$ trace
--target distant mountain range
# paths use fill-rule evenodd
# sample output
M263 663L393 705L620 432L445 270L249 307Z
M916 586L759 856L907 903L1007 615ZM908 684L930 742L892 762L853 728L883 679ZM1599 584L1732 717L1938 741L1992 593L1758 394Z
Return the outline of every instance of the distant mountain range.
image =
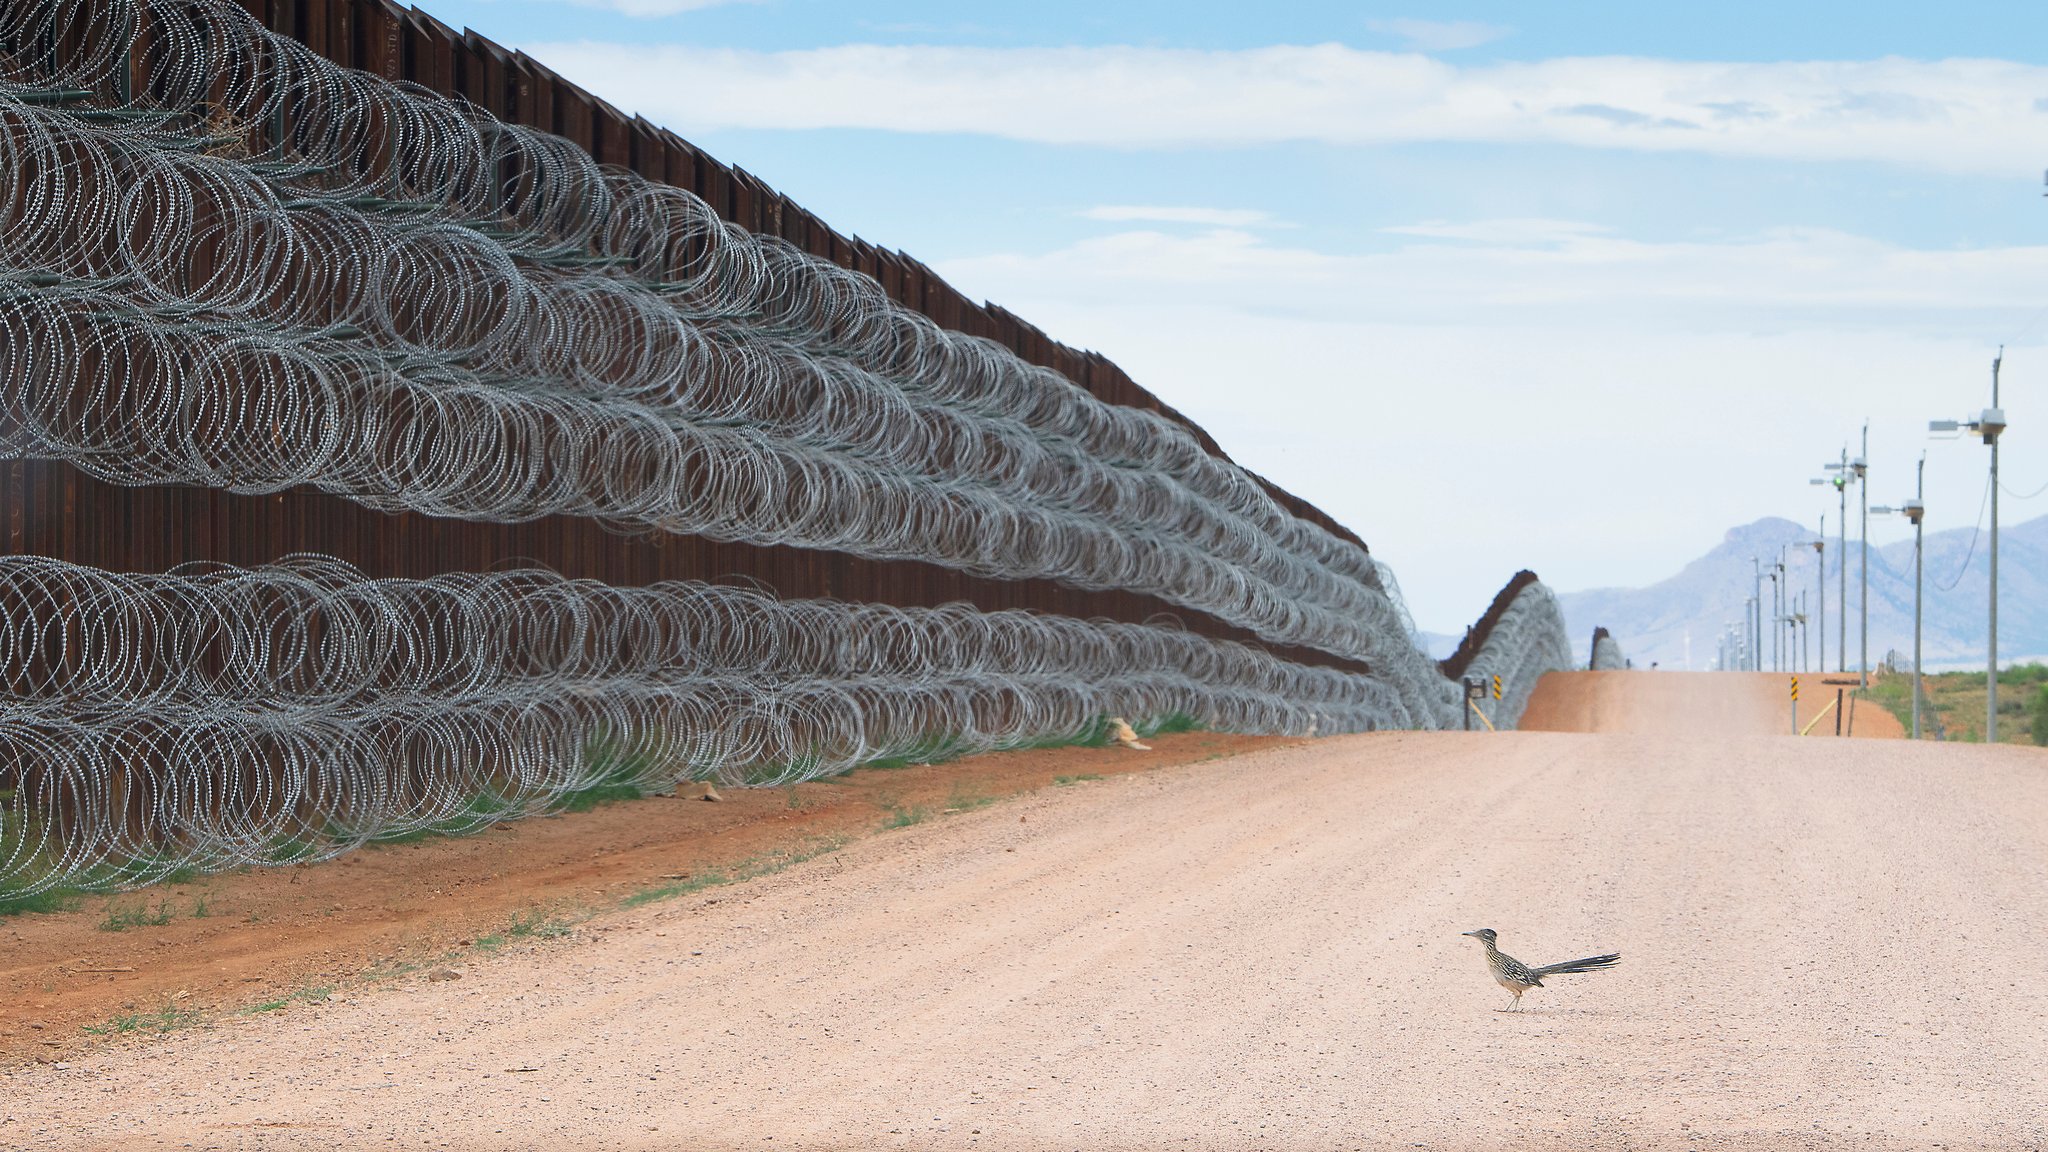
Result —
M1666 581L1641 589L1599 589L1559 595L1575 649L1589 649L1594 627L1607 626L1638 669L1654 661L1671 670L1688 667L1696 669L1712 668L1724 628L1742 622L1745 602L1754 588L1752 556L1771 562L1789 544L1788 583L1793 594L1805 591L1811 618L1818 603L1813 530L1786 519L1767 518L1731 530L1721 544ZM1988 563L1986 537L1966 528L1930 533L1925 537L1924 662L1929 668L1981 666L1986 654ZM2048 660L2048 516L2002 527L2000 535L2000 663ZM1869 601L1870 659L1876 665L1894 648L1911 659L1913 611L1913 543L1908 541L1870 549ZM1859 543L1851 537L1845 559L1832 535L1826 547L1826 668L1838 667L1840 562L1848 560L1848 664L1854 669L1858 658ZM1811 654L1817 661L1822 637L1817 628L1810 631Z

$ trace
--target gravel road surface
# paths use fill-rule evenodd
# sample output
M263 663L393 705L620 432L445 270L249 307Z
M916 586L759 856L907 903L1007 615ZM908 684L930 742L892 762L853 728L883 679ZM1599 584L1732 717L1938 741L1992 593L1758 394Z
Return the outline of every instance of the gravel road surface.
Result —
M462 967L460 978L345 989L344 999L175 1033L0 1075L0 1147L306 1149L371 1147L696 1149L2007 1148L2048 1144L2048 951L2048 755L2034 750L1746 735L1725 693L1754 693L1742 676L1694 677L1688 693L1652 692L1609 733L1374 734L1067 787L875 836L775 876L602 920L597 938L521 947ZM1619 950L1619 969L1554 979L1511 1013L1466 929L1495 927L1505 951L1536 964ZM1702 728L1670 710L1724 717Z

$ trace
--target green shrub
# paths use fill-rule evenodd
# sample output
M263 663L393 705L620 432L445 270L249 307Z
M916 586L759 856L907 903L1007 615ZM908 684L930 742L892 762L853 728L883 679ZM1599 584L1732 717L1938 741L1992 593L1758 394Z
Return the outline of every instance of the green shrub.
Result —
M138 927L156 927L168 924L174 918L167 901L159 901L157 908L153 911L145 904L126 906L110 903L102 920L97 926L101 931L118 932Z
M37 892L31 895L0 897L0 918L27 913L44 914L74 910L79 904L82 896L75 889L59 888Z
M369 839L369 846L386 847L414 844L436 837L458 837L470 835L511 817L521 810L521 805L492 791L485 791L472 796L457 812L424 826L403 830L380 831ZM328 838L335 841L345 841L351 837L345 828L336 827L328 829Z
M36 832L25 816L8 810L4 802L13 798L11 793L0 794L0 860L9 864L9 878L24 878L38 874L47 875L50 869L46 855L32 845ZM50 913L71 910L78 905L80 894L72 887L45 890L29 895L0 895L0 918L26 913Z
M891 770L909 767L940 765L956 760L966 753L965 748L957 739L941 736L927 736L894 755L862 762L858 767L867 770Z
M2035 745L2048 746L2048 686L2043 686L2037 693L2031 707L2031 736Z
M1137 727L1141 735L1177 734L1203 730L1202 724L1192 716L1181 712L1172 712L1162 719Z
M651 742L616 738L601 729L585 742L583 754L590 775L585 786L564 793L553 803L556 811L587 812L601 805L640 798L646 794L640 782L656 774L657 762Z

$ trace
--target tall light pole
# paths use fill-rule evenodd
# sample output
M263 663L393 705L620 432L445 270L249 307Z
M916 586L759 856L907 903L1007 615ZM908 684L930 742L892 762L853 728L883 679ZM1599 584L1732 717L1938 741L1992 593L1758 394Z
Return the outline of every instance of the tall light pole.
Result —
M1903 514L1915 527L1915 596L1913 674L1912 692L1913 698L1913 720L1912 739L1919 740L1921 735L1922 616L1922 577L1924 567L1922 553L1922 523L1924 516L1924 454L1918 465L1915 498L1897 507L1879 506L1870 509L1876 514Z
M1780 612L1778 601L1778 582L1774 564L1766 563L1763 567L1764 578L1770 585L1770 598L1767 607L1760 606L1760 626L1766 622L1770 635L1766 638L1762 651L1771 660L1771 671L1778 671L1780 623L1778 619Z
M1762 659L1758 644L1756 631L1759 625L1761 608L1761 583L1759 578L1757 592L1750 599L1749 605L1751 616L1749 623L1750 636L1747 641L1748 653L1748 665L1751 671L1762 671Z
M1840 500L1838 577L1841 609L1838 627L1838 671L1846 673L1846 620L1847 616L1846 577L1847 556L1846 549L1846 489L1851 475L1850 462L1844 445L1839 462L1824 464L1824 470L1836 473L1831 479L1810 481L1815 484L1831 483L1836 489Z
M1749 650L1751 671L1761 671L1761 614L1762 576L1760 559L1753 556L1753 595L1751 599L1752 608L1748 622L1751 632Z
M1786 667L1788 671L1797 671L1797 626L1793 619L1797 611L1794 604L1794 594L1792 589L1790 565L1792 544L1781 545L1779 565L1783 587L1782 596L1785 612L1788 618L1786 629Z
M1800 668L1802 672L1810 670L1810 628L1804 600L1805 593L1802 591L1799 598L1800 602L1796 617L1800 642Z
M1990 449L1989 501L1990 507L1988 638L1987 713L1986 744L1995 744L1998 740L1997 724L1998 652L1998 581L1999 535L1998 480L1999 462L1998 438L2005 425L1999 397L1999 381L2003 350L2001 346L1992 366L1992 408L1980 415L1979 428L1984 442ZM1994 428L1992 415L1997 414Z
M1781 612L1778 605L1779 578L1777 571L1771 570L1774 566L1766 566L1763 576L1772 582L1772 599L1770 603L1771 621L1770 627L1772 632L1770 652L1773 672L1778 671L1779 651L1779 642L1782 626L1780 622ZM1759 627L1762 625L1764 607L1760 599L1759 604Z
M1869 684L1868 633L1868 505L1867 478L1868 424L1867 419L1862 428L1862 453L1850 464L1858 484L1862 513L1860 532L1860 605L1859 638L1861 687L1867 689Z
M1796 673L1802 670L1799 666L1801 610L1797 597L1788 591L1785 597L1785 613L1782 626L1786 644L1786 671Z
M1824 672L1825 655L1825 513L1820 516L1819 533L1812 546L1816 553L1817 626L1821 639L1821 658L1820 663Z
M1915 526L1915 592L1913 718L1913 740L1921 739L1922 649L1922 600L1924 492L1924 474L1925 456L1924 451L1917 467L1915 499L1905 506L1905 513Z
M1788 632L1790 603L1790 596L1784 560L1784 549L1781 545L1780 558L1774 565L1773 586L1776 616L1774 624L1774 660L1775 670L1788 671L1791 663L1791 647Z
M1990 449L1989 509L1990 513L1988 650L1986 743L1997 742L1997 689L1998 685L1997 626L1998 584L1998 440L2006 426L2005 415L1999 405L1999 380L2002 357L2002 345L1992 365L1992 407L1983 410L1976 421L1931 421L1929 427L1933 432L1954 432L1964 429L1977 433Z

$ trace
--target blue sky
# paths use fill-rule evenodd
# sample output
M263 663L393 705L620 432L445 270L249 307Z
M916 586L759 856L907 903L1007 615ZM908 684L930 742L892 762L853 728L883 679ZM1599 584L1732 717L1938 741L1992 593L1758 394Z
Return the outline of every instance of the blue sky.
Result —
M1361 47L1407 48L1416 41L1399 30L1404 22L1482 26L1499 34L1470 47L1449 49L1488 59L1534 60L1560 56L1643 55L1674 59L1760 61L1993 55L2025 62L2048 61L2048 11L2026 3L1949 4L1728 0L1710 5L1646 4L1638 0L1561 3L1500 2L1447 5L1404 3L1197 5L1178 0L1044 0L1008 3L839 3L774 0L706 4L677 0L438 0L426 8L442 21L489 33L493 26L535 38L681 39L758 50L817 47L856 42L962 44L1005 46L1133 45L1230 49L1266 44L1338 42ZM672 13L664 16L628 17L631 11Z
M664 0L431 0L436 17L527 51L626 110L645 114L781 188L844 231L919 255L970 294L1009 306L1069 343L1100 349L1216 434L1233 456L1338 515L1394 566L1423 627L1457 631L1516 567L1531 566L1559 589L1650 583L1706 549L1731 525L1774 513L1809 522L1833 503L1804 482L1871 418L1874 503L1909 495L1912 459L1928 450L1930 527L1968 525L1982 502L1982 448L1926 440L1925 420L1982 407L1996 345L2007 351L2008 484L2024 494L2048 478L2048 203L2048 5L1863 3L1298 5L821 3ZM2048 512L2048 499L2007 499L2008 520Z

